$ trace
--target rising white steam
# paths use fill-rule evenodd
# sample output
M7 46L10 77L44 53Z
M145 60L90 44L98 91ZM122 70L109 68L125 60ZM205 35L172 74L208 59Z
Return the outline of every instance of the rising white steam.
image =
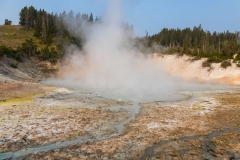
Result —
M102 19L101 23L90 26L81 23L82 30L80 32L77 27L78 22L66 19L70 33L75 34L74 36L85 33L86 43L83 47L82 51L74 46L69 46L67 51L71 53L67 61L61 67L59 71L60 77L50 79L46 82L59 85L71 87L83 90L87 90L103 96L116 99L138 101L171 100L179 99L180 95L176 92L183 90L198 89L203 88L203 85L184 81L179 78L169 75L165 70L163 65L150 56L140 54L138 50L134 48L131 41L132 37L131 33L126 31L122 26L121 16L119 7L120 5L115 3L113 0L106 15Z

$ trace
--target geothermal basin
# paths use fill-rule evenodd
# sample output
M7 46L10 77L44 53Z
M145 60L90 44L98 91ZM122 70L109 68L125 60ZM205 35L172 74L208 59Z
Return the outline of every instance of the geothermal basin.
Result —
M100 95L100 92L94 93L87 89L83 90L59 87L45 84L26 82L21 82L1 77L1 99L0 105L1 113L0 125L1 129L0 134L0 159L150 159L148 158L157 159L219 159L232 157L236 159L240 157L240 109L239 104L240 92L238 87L223 87L215 86L209 89L183 91L173 94L174 98L170 99L158 98L160 100L150 101L146 98L141 101L126 101L112 98L107 93Z

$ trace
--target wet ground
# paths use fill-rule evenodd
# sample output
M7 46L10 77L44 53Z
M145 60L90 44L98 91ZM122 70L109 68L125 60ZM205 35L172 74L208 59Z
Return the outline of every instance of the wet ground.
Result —
M34 83L26 82L0 80L0 93L1 91L0 108L1 113L0 122L0 159L113 159L224 159L240 159L240 91L236 90L189 92L183 93L189 96L186 100L171 102L159 102L143 103L125 102L108 99L92 93Z

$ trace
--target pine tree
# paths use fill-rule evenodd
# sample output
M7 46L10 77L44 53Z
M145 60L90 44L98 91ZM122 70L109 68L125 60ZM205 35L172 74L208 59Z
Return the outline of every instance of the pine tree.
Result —
M22 8L19 14L19 24L22 26L26 27L27 25L28 13L28 9L26 5L24 8Z
M19 23L20 25L25 27L26 29L30 29L31 27L33 28L35 24L35 22L37 18L37 10L32 6L29 7L29 9L26 5L24 8L22 8L19 14L19 21L20 19Z
M4 25L11 25L12 23L12 21L7 19L5 19Z
M99 18L97 16L95 19L95 22L99 21Z
M37 14L37 17L34 29L34 36L39 38L40 40L42 36L42 35L41 31L42 33L42 10L40 9Z
M92 24L93 20L93 14L91 13L89 18L89 22L91 22Z

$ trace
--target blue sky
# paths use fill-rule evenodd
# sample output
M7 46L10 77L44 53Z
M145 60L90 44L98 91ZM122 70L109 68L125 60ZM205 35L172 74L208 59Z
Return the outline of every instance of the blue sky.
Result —
M233 32L237 30L240 31L240 0L170 0L120 0L121 6L122 16L125 22L133 25L137 35L144 36L146 29L150 35L157 33L164 27L171 28L181 28L197 26L201 24L203 28L212 31L224 31L229 30ZM33 6L38 9L42 8L49 12L59 13L64 10L68 12L72 10L76 13L93 13L94 16L102 16L105 14L108 7L108 0L0 0L0 24L3 24L5 19L9 19L13 21L13 24L18 24L19 14L20 10L25 6Z

